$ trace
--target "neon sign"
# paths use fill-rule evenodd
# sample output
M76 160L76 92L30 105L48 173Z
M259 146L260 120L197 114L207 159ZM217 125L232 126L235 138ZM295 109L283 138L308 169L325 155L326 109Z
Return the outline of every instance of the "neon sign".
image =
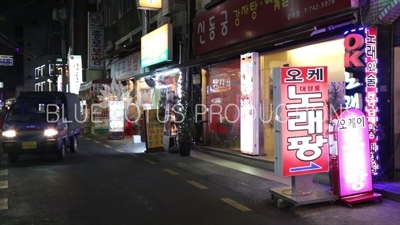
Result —
M329 171L328 123L324 118L328 118L328 108L325 106L328 99L328 70L326 66L316 67L281 67L281 99L280 103L281 107L281 114L282 160L282 176L294 176L311 174Z
M346 99L346 106L353 108L360 108L365 112L368 126L369 136L370 150L371 168L372 174L377 175L380 169L377 139L378 105L377 104L378 100L377 95L378 91L377 86L378 81L377 74L378 76L377 66L378 62L377 57L377 30L374 26L368 28L360 28L345 32L345 38L344 42L345 52L344 66L349 74L346 83L351 84L356 84L357 81L364 81L364 84L361 84L351 89L346 88L346 93L347 99L351 101L349 103ZM365 87L361 94L362 94L364 106L357 107L357 100L352 98L352 95L354 98L354 93L348 93L354 90L359 88L357 87Z
M357 109L348 109L341 113L336 123L336 129L339 164L339 177L340 181L339 194L341 196L347 196L372 191L372 174L368 171L371 171L371 166L369 154L369 132L367 119L364 113Z

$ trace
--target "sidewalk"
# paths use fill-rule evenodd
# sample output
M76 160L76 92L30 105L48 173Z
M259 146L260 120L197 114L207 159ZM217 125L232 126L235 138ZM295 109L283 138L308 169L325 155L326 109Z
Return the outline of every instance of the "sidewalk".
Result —
M259 176L271 180L281 183L290 185L290 180L289 178L286 184L282 179L286 179L278 176L273 173L274 169L274 163L255 157L250 156L241 154L237 152L230 150L225 150L221 151L211 148L204 146L197 146L193 147L194 153L191 157L196 157L196 151L210 156L211 157L213 156L235 162L242 165L244 164L251 167L255 171L263 170L275 175L273 176L266 176L267 173L262 173L254 174L258 172L251 173L252 175ZM394 181L386 181L382 178L374 181L374 191L383 195L383 197L394 201L400 202L400 180ZM314 181L330 189L330 182L328 174L319 174L314 177ZM246 172L235 168L241 168L239 167L231 168L244 172Z
M282 186L290 185L290 179L276 175L274 172L274 163L259 157L244 155L235 151L222 149L223 150L216 150L212 148L204 146L193 146L191 153L191 157L200 160L227 168L242 172L264 179ZM389 182L382 179L374 181L374 191L383 195L383 197L394 201L400 202L400 181ZM316 187L326 190L330 190L330 182L328 174L319 174L314 176L314 180L316 184ZM126 137L124 141L125 143L123 147L127 152L132 152L136 149L145 149L145 143L132 143L132 138ZM150 153L148 154L163 158L163 160L177 160L180 164L180 158L187 158L185 157L176 157L176 154L167 154L161 153L162 154L154 153ZM107 139L110 134L101 134L97 135L85 135L83 136L103 139ZM181 167L186 166L181 163Z

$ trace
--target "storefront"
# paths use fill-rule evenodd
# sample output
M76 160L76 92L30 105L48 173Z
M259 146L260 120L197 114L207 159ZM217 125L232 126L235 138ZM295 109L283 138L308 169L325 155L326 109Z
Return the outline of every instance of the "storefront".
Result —
M290 1L275 1L281 4L270 4L266 1L256 7L253 1L243 1L224 3L202 14L194 19L194 53L199 56L182 66L193 66L200 65L202 69L202 81L208 89L201 102L205 105L203 119L208 122L205 131L208 136L208 144L215 148L227 148L247 154L265 156L267 160L274 161L274 111L272 70L277 67L290 66L327 66L329 81L331 85L330 95L334 91L342 97L336 97L336 107L344 106L362 109L369 117L370 122L371 162L379 164L374 172L381 173L383 167L391 167L392 160L387 157L392 154L390 140L380 141L383 133L391 134L390 123L383 121L376 122L381 115L393 118L391 106L381 103L376 104L371 102L382 98L389 101L391 71L385 68L390 68L390 61L377 63L377 58L389 55L386 48L382 47L387 37L387 30L382 27L367 29L356 23L353 15L359 8L350 0L322 2L315 0L305 1L296 5ZM245 114L250 114L253 119L256 115L259 122L244 121ZM377 74L376 70L372 71L370 66L374 63L381 73L383 69L387 74ZM353 34L361 34L362 42L358 43ZM262 23L273 18L281 23ZM260 106L244 110L246 104ZM377 81L380 75L384 77L378 86ZM378 33L368 33L376 29ZM304 89L313 88L305 85ZM232 10L234 17L229 16ZM378 49L375 53L372 49Z

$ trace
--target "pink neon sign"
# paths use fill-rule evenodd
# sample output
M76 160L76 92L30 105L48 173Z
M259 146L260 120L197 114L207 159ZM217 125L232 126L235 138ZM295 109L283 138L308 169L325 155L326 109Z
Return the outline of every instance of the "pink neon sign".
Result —
M372 176L371 172L369 134L368 123L365 114L361 111L357 109L347 109L340 116L337 123L337 132L338 150L339 164L340 190L340 196L346 196L372 191L373 188L372 183Z

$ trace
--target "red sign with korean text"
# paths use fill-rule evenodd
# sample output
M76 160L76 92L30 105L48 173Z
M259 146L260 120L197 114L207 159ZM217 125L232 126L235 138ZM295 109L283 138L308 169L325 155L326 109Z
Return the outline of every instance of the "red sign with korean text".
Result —
M347 9L354 7L355 1L349 0L309 0L305 1L293 0L228 0L223 3L195 18L193 22L193 37L194 41L193 46L195 55L200 55L222 47L237 43L298 24Z
M373 27L365 28L365 84L366 82L365 104L366 116L368 124L369 136L370 147L371 169L374 175L378 174L379 170L378 150L376 130L378 117L377 95L378 91L377 86L378 81L377 74L378 76L377 67L378 62L377 57L377 28Z
M281 68L281 106L277 106L281 108L282 159L282 170L283 176L294 176L319 173L329 171L328 125L328 77L328 73L326 65L319 67L285 67Z

